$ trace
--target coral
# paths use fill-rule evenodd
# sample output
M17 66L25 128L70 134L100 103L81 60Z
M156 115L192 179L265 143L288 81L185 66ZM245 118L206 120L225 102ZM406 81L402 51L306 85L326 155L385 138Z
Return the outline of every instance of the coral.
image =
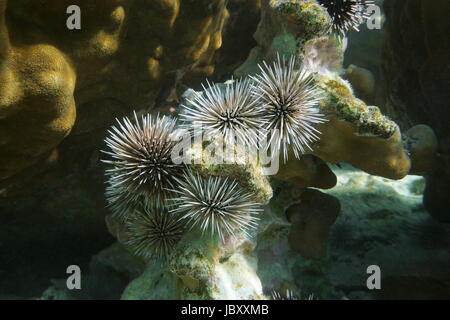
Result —
M352 90L348 84L337 76L329 75L322 75L318 77L319 86L324 89L326 96L321 105L322 110L326 115L329 121L324 125L319 125L318 129L322 132L322 137L315 147L313 154L325 161L334 163L341 162L347 162L369 173L392 179L401 179L410 172L410 160L403 147L400 130L396 124L381 113L377 107L367 105L362 101L354 97Z
M410 172L412 174L425 175L432 172L435 169L438 145L438 141L433 129L426 125L416 125L405 132L406 142L405 140L406 147L410 155L412 166Z
M373 74L370 70L356 66L352 64L345 69L344 78L351 83L356 95L365 101L372 101L375 91L375 79Z
M177 86L195 86L215 69L216 54L222 43L222 33L228 14L224 0L113 0L44 0L30 1L0 0L0 197L1 243L7 243L9 260L1 268L12 277L1 278L1 290L29 297L38 295L48 284L48 278L67 267L73 257L83 266L90 257L112 242L105 227L104 216L111 211L105 207L104 182L104 168L99 162L99 150L106 150L103 142L106 131L113 123L115 118L129 116L132 110L158 109L166 115L169 109L165 102ZM81 30L67 30L66 24L68 5L78 5L82 11ZM28 281L14 282L28 272L25 268L33 269L36 276ZM55 252L55 259L40 259L46 252Z
M317 259L325 257L327 252L328 240L331 227L336 220L340 212L340 205L339 200L330 195L324 194L317 190L311 189L306 189L300 196L300 203L289 207L286 211L287 218L292 224L289 236L289 242L292 249L302 254L304 257Z
M449 168L447 156L439 152L438 141L431 127L414 126L402 136L398 125L365 99L374 100L375 77L366 70L355 66L342 68L347 41L329 34L332 29L344 35L350 28L356 29L366 15L361 11L373 1L255 0L244 3L240 0L136 0L100 1L87 5L87 0L70 2L82 6L83 28L78 31L61 30L68 0L50 0L50 6L41 1L0 1L0 78L0 154L0 197L7 198L29 180L43 185L59 176L47 175L46 169L59 167L63 192L55 192L53 201L45 201L51 187L34 196L45 205L42 212L57 212L59 220L77 226L71 238L79 237L81 226L97 236L98 228L89 223L107 210L106 226L118 242L94 257L82 286L90 288L81 294L67 292L62 280L55 280L42 298L81 299L102 294L109 298L142 299L267 299L273 291L278 299L302 298L299 292L314 292L325 299L364 295L361 267L381 260L388 276L401 284L405 277L432 278L434 270L445 275L446 246L433 247L432 267L425 276L416 265L429 261L424 247L431 247L435 240L447 245L445 227L426 223L419 201L424 186L421 177L404 177L409 173L430 174L429 181ZM262 14L253 40L241 46L245 48L229 54L241 39L249 40L250 34L242 34L231 40L245 16L242 8L251 8L253 20L244 25L247 31L256 29L255 15ZM105 128L124 116L106 136L106 197L98 192L103 181L98 150L104 150ZM415 266L399 272L381 249L393 256L402 248L419 254L399 256ZM0 223L10 229L7 240L27 243L21 223L9 227L7 218ZM261 147L273 163L266 163L248 147ZM424 201L438 221L448 221L448 216ZM216 77L198 92L199 79L206 75ZM228 4L237 11L231 13L232 24L224 30ZM427 185L428 198L442 198L443 194ZM269 150L259 138L267 134L276 147ZM137 108L143 120L128 118L131 108ZM55 228L44 214L41 221L49 225L49 235L54 235ZM76 207L64 202L69 197L80 199ZM223 31L230 42L220 51ZM266 170L272 164L281 165L277 173ZM28 204L8 214L27 212ZM197 131L202 127L209 131L203 138ZM270 129L281 129L281 136L272 135ZM254 45L245 62L243 52ZM282 148L284 163L276 162ZM216 61L223 68L214 75ZM232 69L239 80L229 80ZM108 281L109 287L98 286L99 281ZM376 199L383 205L378 207L369 200ZM96 247L104 244L101 233ZM353 272L343 275L342 266ZM428 12L436 6L422 6ZM30 228L36 238L41 234ZM37 220L30 216L29 225Z
M221 45L221 32L228 16L224 0L215 0L207 5L200 1L185 2L180 0L98 1L93 4L88 0L12 1L2 0L0 8L0 33L1 37L0 70L0 154L0 179L10 187L25 180L20 174L23 170L36 175L34 168L42 170L49 167L48 159L59 163L71 150L62 149L59 156L52 153L69 133L73 136L80 135L83 130L91 130L108 126L112 117L128 114L133 105L151 106L166 95L168 88L185 76L188 82L193 74L211 74L214 69L213 55ZM66 9L69 5L78 5L82 12L82 29L73 31L65 28L67 16ZM98 146L101 136L84 143L83 150ZM91 126L92 119L96 120L95 126ZM174 79L175 72L180 75Z
M185 121L183 127L189 131L206 122L206 130L213 130L213 138L183 150L183 156L189 160L189 170L182 179L177 179L175 203L171 212L189 220L192 226L199 226L184 236L176 247L168 262L168 270L180 280L177 286L179 297L194 299L219 298L257 298L263 291L276 290L287 287L297 290L293 274L289 270L292 264L327 259L330 232L341 210L340 201L334 197L308 187L331 188L336 185L336 177L326 163L347 162L372 174L394 179L402 179L410 171L410 160L404 147L399 127L375 106L368 106L361 100L356 98L351 85L340 77L345 44L323 37L323 26L309 35L305 26L315 22L308 17L309 10L324 10L310 1L273 1L263 4L261 28L265 19L272 14L274 20L283 16L287 21L282 32L272 31L272 40L265 34L264 42L257 38L258 46L253 53L260 51L243 65L236 73L250 73L253 81L229 83L204 87L204 92L186 91L178 112ZM241 147L251 145L248 139L240 139L241 145L230 153L225 148L235 142L228 137L237 124L231 122L240 117L228 105L230 101L240 101L239 97L250 102L251 114L260 121L259 127L241 120L238 125L249 128L264 127L264 121L270 125L264 130L285 129L277 144L287 161L289 153L296 156L283 164L272 181L276 196L260 216L257 243L246 233L247 225L255 223L249 210L255 204L267 204L273 194L263 173L262 166ZM237 198L230 190L242 194L240 208L244 208L245 219L223 204L232 205ZM249 71L249 64L273 60L275 52L279 55L273 67L264 62L259 75ZM305 107L315 111L293 117L290 108ZM256 244L256 254L265 262L256 275L256 262L251 258ZM244 92L234 91L242 82L254 92L252 97L246 96ZM156 275L151 273L148 283L167 272L163 270ZM304 67L297 65L296 56L301 56L306 63ZM188 141L199 136L190 132ZM320 140L313 132L324 132ZM288 60L278 54L290 53ZM245 276L235 273L238 267ZM264 110L264 114L257 110L258 106ZM238 280L246 283L237 286ZM305 154L307 146L311 154ZM258 103L252 104L250 97ZM301 253L301 259L294 253Z
M203 241L199 241L198 235L194 234L184 242L185 245L180 247L169 267L182 281L181 290L186 298L193 299L239 299L250 300L262 298L262 285L256 272L257 268L257 261L253 253L254 244L250 241L241 238L221 245L218 240Z
M322 37L320 38L315 38L310 40L305 43L303 57L304 57L303 62L306 68L311 72L327 73L328 72L340 73L342 71L342 67L345 49L346 49L345 42L341 42L333 38Z
M261 19L254 37L257 43L256 47L252 49L248 58L240 67L235 70L235 75L239 77L258 72L258 64L265 60L270 61L278 54L285 56L289 56L296 55L302 52L304 44L309 40L326 35L327 31L330 27L330 20L326 10L312 0L278 0L274 1L268 0L262 0L261 11Z
M342 56L345 49L345 44L334 42L323 37L329 27L328 12L311 1L264 1L262 8L262 18L255 36L258 46L254 48L246 62L234 73L238 75L257 73L256 65L262 60L271 60L274 56L274 52L269 51L273 43L279 43L280 38L290 48L283 48L277 45L275 53L284 54L294 52L303 57L306 64L314 71L320 72L316 77L317 85L324 90L324 98L320 104L320 111L326 115L328 122L318 125L317 129L322 132L321 140L312 146L314 155L328 162L348 162L370 173L394 179L399 179L405 176L410 171L410 161L403 147L400 131L397 124L382 114L376 106L368 106L361 100L356 98L352 88L349 84L337 75L342 68ZM320 28L308 29L295 24L292 17L296 17L304 23L314 21L324 21ZM313 20L303 17L311 10L315 11ZM311 33L307 30L316 30Z
M329 189L335 186L337 179L326 163L319 158L312 155L303 155L299 160L292 156L285 164L281 166L278 172L275 176L276 179L289 182L299 188L313 187L323 189Z
M424 197L424 203L432 216L443 222L450 220L449 209L450 199L443 190L450 185L450 132L448 124L449 113L448 102L448 83L450 83L450 73L448 69L448 54L450 47L448 39L449 23L447 18L450 13L448 2L444 0L429 1L419 0L405 2L400 0L384 1L384 7L387 17L385 27L386 36L384 38L382 67L383 85L383 93L386 111L405 129L422 123L432 127L438 140L437 162L432 171L427 173L427 185Z

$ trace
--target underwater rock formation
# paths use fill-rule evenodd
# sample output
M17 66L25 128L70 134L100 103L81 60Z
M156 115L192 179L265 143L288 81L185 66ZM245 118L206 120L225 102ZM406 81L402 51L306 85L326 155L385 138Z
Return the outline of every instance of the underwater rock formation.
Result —
M0 160L0 194L6 198L27 191L20 186L27 180L41 184L61 179L59 186L46 188L20 207L10 203L1 225L6 228L9 244L18 238L18 248L42 236L48 242L83 238L73 247L90 245L89 239L97 239L87 252L98 251L111 241L99 226L106 211L106 228L119 241L91 259L86 295L128 299L266 299L274 292L312 293L324 298L377 297L365 291L365 265L381 263L394 283L429 280L441 295L447 279L444 268L448 260L446 228L428 221L420 204L423 181L420 177L405 177L410 173L430 173L439 161L434 155L438 143L431 127L415 126L403 135L398 125L375 107L360 99L371 97L375 79L359 67L342 68L346 43L333 38L331 21L326 9L315 0L229 1L234 23L228 30L229 45L220 50L227 12L225 0L204 1L160 0L98 1L83 13L88 32L58 29L66 20L58 16L69 2L55 0L51 9L41 2L0 1L0 77L0 125L0 146L9 155ZM285 149L278 173L267 178L264 166L246 152L242 145L218 159L217 148L230 143L219 134L241 126L259 129L287 128L272 150ZM178 129L186 129L195 141L195 125L206 117L213 129L213 139L182 150L192 163L179 165L169 155L175 146L167 140ZM230 55L237 42L250 38L246 33L233 40L245 8L251 8L253 20L258 13L262 15L253 40ZM58 280L43 294L44 299L87 298L68 293ZM390 262L390 256L406 248L407 253L417 250L417 256L402 256L395 261L400 266L404 258L411 266L404 271ZM206 85L203 91L193 91L204 75L216 76L224 84ZM274 63L275 73L294 75L282 81L272 79L266 69L257 67L263 63ZM144 118L121 122L107 132L115 117L128 116L133 108ZM97 150L106 150L101 158L108 165L106 199L102 193L104 180ZM435 240L439 242L429 270L423 267L428 261L426 247ZM52 164L61 171L56 176L36 175ZM28 217L35 202L45 203L33 217ZM260 146L251 135L244 137L244 144ZM281 84L288 94L275 90L266 82ZM230 80L232 69L237 77L251 77L252 81ZM97 282L106 280L112 287L102 291ZM34 226L40 221L46 226L46 236ZM145 115L159 111L172 117ZM238 65L253 45L245 63ZM214 75L215 61L222 69ZM107 134L106 147L99 141ZM272 90L264 102L262 93ZM253 31L254 20L245 27ZM45 247L34 254L45 255ZM21 228L24 219L30 227ZM32 52L37 61L27 56ZM20 135L13 135L23 127Z
M330 229L335 222L341 210L339 200L334 197L313 189L307 189L300 195L299 203L288 208L285 212L288 220L292 225L289 235L289 239L290 247L307 258L319 259L325 257L327 252L328 240Z
M315 1L311 0L276 1L262 0L261 11L261 19L254 37L257 43L257 47L253 48L246 62L235 71L235 76L242 76L255 73L259 70L257 66L262 60L272 60L278 54L289 56L301 53L303 45L309 40L325 35L330 26L330 20L325 9L318 5Z
M214 71L213 57L215 52L221 45L222 29L228 15L224 0L216 0L206 6L203 1L186 2L177 0L169 1L96 1L94 5L89 0L67 1L11 1L1 0L0 5L0 32L2 39L0 58L0 113L1 141L0 180L9 179L7 185L11 186L11 179L39 162L49 158L56 163L62 157L55 149L72 130L72 136L97 128L105 128L111 121L112 117L105 114L121 115L129 112L131 106L151 107L184 77L193 78L196 74L209 75ZM82 30L69 30L65 27L67 18L66 9L70 5L78 5L82 11ZM97 139L84 144L98 144Z
M384 90L387 111L402 127L406 128L419 124L426 124L435 131L439 144L436 160L435 169L427 175L427 185L424 201L431 215L443 222L449 222L449 199L442 190L450 185L450 178L448 165L450 157L450 133L447 119L449 118L448 103L449 99L448 86L450 79L450 74L448 66L448 53L450 49L447 37L450 28L448 20L449 8L448 1L442 0L431 1L419 0L404 1L398 0L384 1L387 19L385 27L386 35L383 52L383 61L382 65Z
M416 125L405 132L406 141L405 141L412 163L410 174L425 175L432 173L436 166L436 161L438 145L438 141L433 129L426 125Z
M311 1L265 1L262 8L262 18L255 37L258 46L252 52L244 65L236 70L237 75L255 74L256 67L263 61L275 61L275 72L289 67L289 75L294 73L295 60L281 60L277 55L303 57L309 72L314 72L311 78L305 82L318 89L318 115L324 116L326 121L316 121L315 125L320 133L320 139L306 138L312 144L311 153L300 156L292 149L284 154L285 163L281 163L281 168L274 178L274 197L262 214L256 242L247 240L238 234L236 238L210 238L203 234L207 230L208 222L200 223L203 230L202 234L192 231L186 233L168 257L167 266L149 260L147 271L126 289L123 298L166 299L184 298L235 299L261 298L273 290L278 291L288 287L298 291L293 270L289 266L305 259L322 260L328 257L328 241L332 227L340 212L339 199L307 187L332 188L336 183L336 177L325 162L335 163L347 162L369 173L392 179L402 179L410 172L411 162L404 147L399 127L375 106L368 106L354 95L351 85L340 77L345 49L340 42L324 38L330 28L324 8ZM214 126L214 136L224 133L239 117L239 105L227 105L228 101L234 101L234 88L241 86L242 82L234 81L222 85L205 87L203 92L187 91L184 95L186 101L181 104L179 112L184 122L182 127L195 131L196 121ZM217 165L208 150L215 144L229 143L225 136L224 141L214 139L209 144L196 146L184 152L195 165L188 166L205 178L218 177L231 178L247 190L251 191L261 204L267 204L272 196L272 191L257 162L246 166L243 154L237 156L235 165ZM262 76L253 76L255 90L272 80L265 72L271 68L261 68ZM248 102L247 116L258 117L260 113L258 107ZM233 114L232 118L215 116L221 109ZM145 294L146 288L158 284L156 290ZM302 103L309 99L306 91L302 93ZM183 201L179 206L189 206L192 201ZM283 22L276 30L271 24ZM305 121L310 116L305 113L304 118L295 121ZM181 184L179 188L186 191L188 186ZM263 99L263 94L257 93L253 96ZM275 265L284 270L272 270ZM109 162L119 168L122 164ZM245 276L237 273L237 266ZM243 280L245 285L235 286ZM142 165L136 173L144 170ZM173 213L184 210L176 208ZM284 101L282 96L276 101Z
M167 113L169 109L164 103L177 86L197 86L199 77L203 79L214 71L215 52L221 45L222 30L228 16L224 0L203 1L157 0L73 0L48 0L28 1L0 0L0 243L15 243L5 251L12 256L3 266L12 276L0 279L0 287L17 291L18 295L34 295L39 293L30 289L45 286L50 273L65 267L70 255L78 258L83 268L90 256L111 242L104 224L105 207L103 166L99 164L99 149L103 148L105 132L115 118L128 114L134 109L159 109ZM77 4L81 10L81 30L68 30L66 7ZM49 250L61 258L48 267L39 267L41 262L34 255L43 257ZM22 280L21 274L25 273L12 262L25 266L33 260L36 277ZM64 243L68 248L53 248L55 243ZM11 285L12 278L20 280L22 284ZM30 255L18 254L26 250Z

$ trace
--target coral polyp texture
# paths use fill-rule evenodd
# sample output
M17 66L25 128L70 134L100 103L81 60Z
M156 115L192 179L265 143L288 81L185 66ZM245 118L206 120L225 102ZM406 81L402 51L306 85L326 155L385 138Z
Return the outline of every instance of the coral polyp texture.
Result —
M344 35L350 30L354 30L359 31L359 27L362 22L366 19L370 17L367 10L370 5L374 5L375 2L370 0L317 0L328 12L332 21L332 26L331 30L338 33Z
M147 208L136 213L134 218L127 221L126 225L129 239L126 243L136 255L148 259L154 258L163 260L167 259L182 237L185 231L184 223L179 220L176 215L170 214L164 209L154 207L152 208Z
M253 96L261 105L264 110L266 118L266 128L269 133L271 145L273 142L276 149L271 152L282 152L286 161L291 147L297 159L308 150L312 151L312 144L319 139L320 132L315 125L327 122L317 106L321 99L321 92L315 85L313 76L304 68L297 69L297 60L295 56L288 58L278 56L277 60L270 66L264 61L260 68L261 73L251 78L256 82L253 88Z
M189 171L184 174L183 179L177 179L178 185L177 189L172 191L178 196L172 200L175 202L173 210L169 211L173 214L180 214L182 220L186 220L191 228L200 228L203 232L208 232L212 235L217 234L222 241L231 236L235 237L238 232L243 232L248 234L249 230L256 228L258 219L257 214L262 210L259 204L253 200L254 196L250 193L246 192L237 182L229 178L215 177L203 178L200 174Z
M196 93L192 99L187 99L188 104L184 105L184 112L181 116L187 123L186 127L195 132L199 132L203 131L208 137L222 137L226 142L231 143L237 142L248 147L257 147L262 134L261 129L263 125L263 111L252 96L251 91L252 83L247 79L233 81L222 88L217 84L211 84L207 81L207 86L203 86L203 93Z
M174 164L172 160L172 151L177 142L173 138L176 120L165 116L143 115L140 122L135 112L134 117L134 124L127 116L121 121L117 120L117 125L108 130L109 136L104 140L111 151L103 151L112 158L102 161L107 164L113 166L105 171L109 177L110 189L115 193L115 189L120 189L131 196L144 195L158 203L163 202L167 194L167 189L173 187L176 176L180 175L183 168L181 164Z

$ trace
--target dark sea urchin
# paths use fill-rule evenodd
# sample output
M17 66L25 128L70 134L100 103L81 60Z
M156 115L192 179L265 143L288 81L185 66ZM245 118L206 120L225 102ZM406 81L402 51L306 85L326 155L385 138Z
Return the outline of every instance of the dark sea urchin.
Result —
M237 182L228 178L216 177L203 178L200 175L189 170L184 175L183 179L177 179L179 185L177 189L172 191L178 195L175 197L173 209L169 211L173 214L179 214L181 220L186 220L187 224L192 228L199 227L203 232L208 231L213 235L217 233L222 241L228 236L235 236L238 230L248 234L249 229L256 228L258 218L253 216L261 211L260 205L253 200L253 195L244 191Z
M202 94L198 94L192 99L188 101L190 105L184 105L185 112L180 117L185 120L186 126L192 130L199 132L203 130L206 135L210 137L223 137L226 142L232 143L236 140L240 144L246 146L257 146L263 126L262 111L258 106L256 102L251 95L251 82L248 79L244 80L237 80L230 84L226 84L223 89L217 84L212 85L208 81L207 86L203 86L204 90Z
M375 2L371 0L318 0L319 4L323 6L327 10L332 22L332 31L345 35L350 29L355 29L353 30L359 31L358 27L364 20L370 17L367 11L368 6L373 5Z
M143 257L147 259L156 258L163 260L167 258L178 243L184 233L184 224L175 215L169 214L165 209L153 207L155 208L142 210L137 212L134 218L127 221L127 231L129 238L127 243L136 255Z
M271 151L277 153L283 150L284 160L287 161L289 148L291 145L294 153L297 158L308 149L312 150L311 144L319 139L318 134L321 134L315 127L315 125L326 121L318 108L318 104L321 98L321 93L314 83L312 75L304 68L296 69L297 62L294 55L289 59L279 57L270 67L266 62L259 66L261 71L259 75L252 77L255 82L253 89L253 95L265 111L266 124L266 128L269 133L270 143L275 145L276 150Z
M117 120L118 125L113 127L108 131L109 136L104 140L111 151L102 151L113 159L101 161L113 166L105 171L109 178L106 194L108 202L118 210L117 214L121 215L120 211L125 207L121 204L117 204L117 198L121 201L125 199L132 202L141 195L158 203L165 199L167 195L167 189L173 187L175 177L181 174L184 166L174 164L171 159L171 152L176 143L171 138L177 120L158 115L154 118L150 115L143 116L140 123L135 113L134 115L135 124L126 117L121 121Z

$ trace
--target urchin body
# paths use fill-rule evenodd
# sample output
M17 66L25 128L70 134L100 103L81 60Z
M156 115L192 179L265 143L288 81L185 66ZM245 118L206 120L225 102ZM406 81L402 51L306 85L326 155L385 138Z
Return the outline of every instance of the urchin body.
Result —
M109 136L104 140L111 151L103 151L113 159L102 161L113 166L105 171L109 177L109 194L116 197L118 191L133 197L142 195L160 204L167 196L167 189L173 186L174 178L182 172L182 166L172 163L171 154L176 142L171 138L177 120L165 117L146 115L139 121L134 113L134 124L127 116L121 121L117 120L117 126L113 126L108 132Z
M277 154L282 151L285 162L288 157L288 152L291 147L297 159L308 150L312 150L311 144L318 140L320 132L316 128L317 124L325 122L324 115L319 111L318 104L321 98L321 93L315 84L313 76L304 68L296 69L297 59L293 56L289 59L279 57L271 66L264 62L260 67L260 74L253 77L255 84L253 88L253 95L265 113L266 127L273 153Z
M331 30L344 35L351 29L359 31L359 26L363 20L369 18L370 16L367 12L368 6L373 5L375 2L371 0L318 0L321 5L326 9L330 16L332 24Z
M187 224L192 228L198 227L203 233L207 231L212 235L217 234L223 242L228 236L236 236L237 232L241 232L248 235L248 231L256 228L258 219L256 216L261 210L260 205L253 200L252 194L245 192L237 182L228 178L216 177L203 178L197 173L191 171L187 171L182 179L178 179L178 188L173 191L176 195L173 208L170 212L174 214L179 214L181 220L185 220Z
M147 208L136 213L135 217L127 222L127 231L129 238L127 243L136 255L143 257L147 259L156 258L163 260L167 259L182 237L185 229L183 223L179 221L177 217L160 208Z
M188 100L189 104L184 105L184 112L181 117L186 123L185 127L194 132L202 132L209 138L213 138L222 137L226 143L232 143L236 142L247 147L256 147L260 139L260 135L263 122L261 109L257 106L256 102L251 95L251 82L248 80L236 80L231 83L225 84L225 88L221 90L220 85L207 83L207 86L203 86L204 92L198 94L192 99Z

